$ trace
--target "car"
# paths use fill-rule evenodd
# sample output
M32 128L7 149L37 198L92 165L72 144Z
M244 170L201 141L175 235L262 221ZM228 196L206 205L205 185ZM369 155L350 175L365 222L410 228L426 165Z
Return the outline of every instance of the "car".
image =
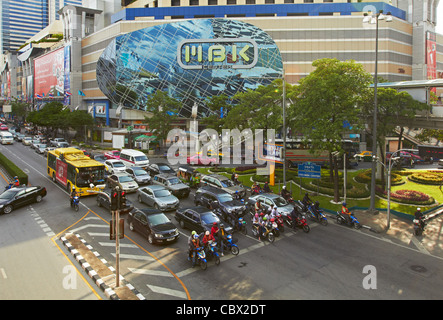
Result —
M44 154L44 152L47 147L47 145L45 144L39 143L41 144L37 144L35 147L35 151L40 154Z
M396 153L395 152L395 157L399 157L401 159L397 160L397 166L400 167L408 167L412 168L415 166L415 162L411 154L407 152L403 152L401 151ZM394 152L386 152L386 160L388 160L389 161L393 153Z
M106 152L105 151L104 156L108 159L114 159L119 160L120 158L120 152L122 151L118 150L114 150Z
M124 192L135 192L138 188L139 187L137 183L129 176L125 173L115 173L107 177L107 186L113 188L111 187L120 186Z
M126 168L126 173L134 179L139 185L144 184L149 184L151 181L151 176L145 170L140 167L129 167L131 168Z
M25 186L21 187L14 187L3 192L0 196L0 214L6 214L11 213L15 209L34 202L38 203L42 201L43 197L45 197L47 193L46 188L42 186Z
M107 158L103 155L105 154L95 154L97 155L93 155L93 159L99 162L103 163L105 162Z
M261 205L261 207L266 209L270 211L275 204L276 204L278 213L284 216L290 215L294 207L294 205L286 201L284 198L277 194L269 193L264 193L252 196L248 198L246 206L250 212L254 212L254 207L256 202L259 201Z
M163 186L171 192L171 193L179 198L187 198L190 192L190 187L182 182L179 178L173 175L167 174L159 174L154 176L152 180L153 184L157 184Z
M65 142L63 143L67 143L67 141L63 138L55 138L51 140L50 141L49 145L57 148L61 148L60 143Z
M358 154L355 154L354 157L357 161L372 161L372 151L363 151Z
M217 159L213 157L206 157L205 159L201 159L199 154L195 154L195 155L187 157L187 163L193 165L210 165L210 166L214 165L218 163L218 159Z
M119 160L113 159L109 159L104 162L104 163L106 171L111 174L119 172L126 172L126 166Z
M55 147L58 148L68 148L69 146L68 142L58 142Z
M53 147L46 147L44 151L44 156L47 157L48 151L54 150L57 148Z
M32 140L30 145L31 149L35 149L36 147L36 145L41 143L39 139L34 139Z
M216 214L209 209L202 206L193 206L195 207L181 208L177 209L175 213L175 218L179 224L181 228L188 228L195 231L199 234L206 231L210 231L214 223L219 224L223 222ZM224 223L226 233L232 233L232 227Z
M7 131L9 129L7 125L3 124L0 125L0 130L5 131Z
M130 231L136 231L145 236L150 244L159 243L167 243L176 241L179 237L179 232L177 228L164 213L159 210L147 208L145 209L138 209L134 212L130 212L127 218Z
M23 141L22 140L25 136L24 134L20 133L16 133L14 137L15 140L19 142Z
M443 168L443 159L439 159L438 164L438 166L440 169Z
M169 164L165 163L152 163L148 165L146 170L148 171L151 176L155 176L155 175L163 173L167 174L176 175L176 172Z
M162 211L175 210L179 207L179 199L173 195L164 187L160 185L152 185L144 187L137 189L137 198L140 203L144 203L148 205L156 208Z
M242 201L233 198L231 194L221 189L210 186L204 186L199 188L196 192L194 202L195 205L201 205L207 208L212 208L214 202L217 202L219 207L224 214L232 214L234 213L238 216L243 216L246 212L246 207Z
M110 190L109 192L105 191L102 191L106 194L100 193L98 193L96 197L96 202L98 207L103 207L111 211L110 196ZM126 199L126 204L124 208L119 212L122 214L126 214L130 212L130 211L134 209L134 205L133 204L130 200Z
M206 184L210 186L218 188L226 191L232 195L236 193L242 198L244 198L246 194L246 189L242 186L236 185L227 177L222 175L216 174L211 174L209 175L205 175L201 178L200 183L200 185L204 185Z
M32 143L30 142L34 139L32 137L24 136L26 137L22 138L22 144L25 145L29 146Z

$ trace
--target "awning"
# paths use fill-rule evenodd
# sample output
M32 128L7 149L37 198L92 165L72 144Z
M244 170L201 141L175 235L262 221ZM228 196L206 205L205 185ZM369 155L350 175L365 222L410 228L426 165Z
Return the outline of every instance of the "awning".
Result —
M139 136L134 139L135 141L144 142L149 142L153 141L157 139L157 138L158 137L154 136L141 135Z

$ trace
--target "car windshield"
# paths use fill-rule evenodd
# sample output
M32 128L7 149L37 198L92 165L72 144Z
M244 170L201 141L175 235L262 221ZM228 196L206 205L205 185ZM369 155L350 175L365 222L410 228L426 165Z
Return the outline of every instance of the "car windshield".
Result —
M136 156L135 159L137 161L146 161L149 159L144 155L142 156Z
M181 183L181 181L177 178L172 178L168 179L169 184L172 185L173 185Z
M225 202L232 201L233 199L233 197L229 194L222 194L221 196L220 194L218 198L219 202Z
M45 144L41 144L40 143L39 148L45 148L48 146Z
M170 171L171 170L170 167L169 167L165 165L161 165L157 167L159 167L159 170L164 171Z
M127 176L123 176L119 177L119 182L130 182L134 180L130 177L128 176Z
M97 155L99 156L95 156L94 159L98 161L104 161L107 159L102 155Z
M160 190L154 191L154 194L156 198L165 197L170 196L171 194L168 190L164 189L162 190Z
M12 199L18 192L18 190L7 190L7 191L3 193L0 195L0 199Z
M230 187L234 185L232 181L227 179L225 180L220 180L220 184L221 183L223 187Z
M206 212L201 214L201 218L202 222L206 225L211 225L215 222L219 223L220 221L218 217L212 212Z
M147 175L147 172L144 170L139 169L141 170L136 170L132 171L134 172L134 175L138 176L143 175Z
M278 197L273 199L274 203L278 206L276 207L281 207L286 205L289 203L282 197Z
M159 214L149 215L148 218L150 225L153 226L169 223L170 221L163 213Z
M119 168L120 167L125 167L125 165L121 162L113 162L113 167Z

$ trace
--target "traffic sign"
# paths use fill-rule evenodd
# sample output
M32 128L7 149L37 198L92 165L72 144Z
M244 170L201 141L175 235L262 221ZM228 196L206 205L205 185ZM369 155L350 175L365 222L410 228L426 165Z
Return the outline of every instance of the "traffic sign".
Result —
M306 163L299 164L298 167L298 175L299 177L320 179L321 177L321 166L314 163L308 162L304 162Z

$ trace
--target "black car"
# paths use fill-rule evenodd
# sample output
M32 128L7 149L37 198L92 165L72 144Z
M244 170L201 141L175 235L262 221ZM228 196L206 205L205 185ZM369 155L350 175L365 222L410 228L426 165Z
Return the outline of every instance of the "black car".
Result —
M110 210L110 202L109 198L110 196L110 192L103 191L105 192L103 193L107 193L108 196L104 195L105 194L98 193L96 199L97 206L106 208L106 209ZM133 203L131 201L127 200L126 201L126 206L119 212L122 214L126 214L130 212L134 207Z
M195 197L194 201L195 205L201 205L208 208L213 208L214 201L218 201L218 205L222 212L229 215L235 213L238 217L243 216L246 212L246 208L245 203L241 201L233 198L230 193L221 189L209 186L203 186L196 191Z
M131 231L136 231L147 237L149 243L166 243L175 241L179 238L179 234L178 230L172 222L166 216L166 215L159 210L146 208L147 209L138 209L133 212L130 212L127 218L128 225Z
M11 213L15 209L22 206L35 202L41 202L43 198L47 193L46 188L41 186L25 186L23 187L14 187L5 191L5 192L0 195L0 214Z
M148 171L151 176L155 176L155 175L163 173L168 174L176 175L176 172L169 164L165 163L152 163L148 165L146 170Z
M202 206L197 206L193 207L176 209L175 218L179 223L180 227L184 228L188 228L199 233L206 231L210 231L214 223L223 223L225 227L225 231L228 233L232 233L232 228L218 217L215 213L208 209Z

